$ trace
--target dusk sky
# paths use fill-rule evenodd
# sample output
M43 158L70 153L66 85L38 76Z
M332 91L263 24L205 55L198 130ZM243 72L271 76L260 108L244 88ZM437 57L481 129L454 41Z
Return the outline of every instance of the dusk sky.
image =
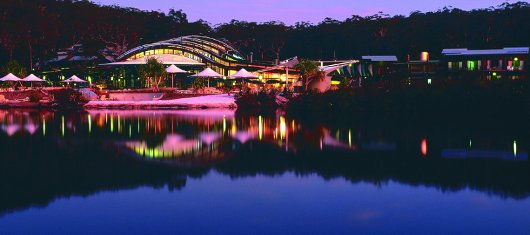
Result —
M472 9L496 6L504 2L517 2L517 0L407 0L323 0L318 1L298 0L94 0L94 2L104 4L116 4L122 6L139 8L145 10L160 10L166 12L171 8L182 9L186 12L191 21L203 19L213 24L228 22L232 19L261 22L274 20L292 24L301 21L306 21L317 23L321 21L326 17L343 20L355 14L363 16L375 14L380 11L392 15L400 14L407 15L414 10L427 11L434 11L445 6L451 6L467 10Z

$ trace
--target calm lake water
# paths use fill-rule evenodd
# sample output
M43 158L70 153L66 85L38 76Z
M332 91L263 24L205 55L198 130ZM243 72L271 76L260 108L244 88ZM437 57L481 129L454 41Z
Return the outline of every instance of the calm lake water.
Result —
M504 130L500 128L452 128L450 124L439 128L425 128L421 126L363 125L306 124L281 115L239 115L229 110L162 111L100 111L73 113L62 113L32 110L0 110L0 234L143 234L148 233L175 234L366 234L530 234L530 164L527 157L530 144L530 130Z

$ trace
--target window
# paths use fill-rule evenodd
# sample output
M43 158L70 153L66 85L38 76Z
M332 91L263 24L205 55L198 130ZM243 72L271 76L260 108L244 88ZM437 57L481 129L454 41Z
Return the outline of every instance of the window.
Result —
M467 64L468 71L474 71L476 69L476 65L475 61L468 61Z

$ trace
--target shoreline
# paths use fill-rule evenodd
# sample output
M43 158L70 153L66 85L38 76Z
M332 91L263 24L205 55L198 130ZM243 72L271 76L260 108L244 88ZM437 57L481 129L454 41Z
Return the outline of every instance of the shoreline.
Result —
M149 110L170 109L217 109L221 108L226 109L237 109L237 106L235 102L235 98L226 94L222 94L220 95L209 95L187 98L183 98L171 100L145 101L90 101L82 107L86 110L103 109L151 109Z

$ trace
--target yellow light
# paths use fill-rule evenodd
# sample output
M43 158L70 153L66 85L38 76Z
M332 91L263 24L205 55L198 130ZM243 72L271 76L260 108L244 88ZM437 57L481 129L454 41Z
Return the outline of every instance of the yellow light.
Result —
M236 136L235 135L237 131L237 126L235 118L233 118L232 123L231 132L232 130L232 136Z
M92 115L88 114L88 130L90 135L92 128L92 123L91 116Z
M46 121L43 116L43 136L46 136Z
M283 73L280 78L282 82L283 80L285 82L287 79L285 74L284 76Z
M259 139L262 140L263 136L263 120L261 114L258 119L259 119L258 131L259 133Z
M352 136L351 129L349 129L348 133L348 137L349 147L352 147Z
M516 56L514 59L514 61L518 61L519 60Z
M331 81L331 85L339 85L342 83L339 81Z
M280 138L283 140L286 135L286 121L284 117L282 115L280 118Z
M421 52L421 56L420 60L423 62L425 62L429 61L429 53L427 52Z
M227 116L223 116L223 133L225 133L227 128L226 117Z

